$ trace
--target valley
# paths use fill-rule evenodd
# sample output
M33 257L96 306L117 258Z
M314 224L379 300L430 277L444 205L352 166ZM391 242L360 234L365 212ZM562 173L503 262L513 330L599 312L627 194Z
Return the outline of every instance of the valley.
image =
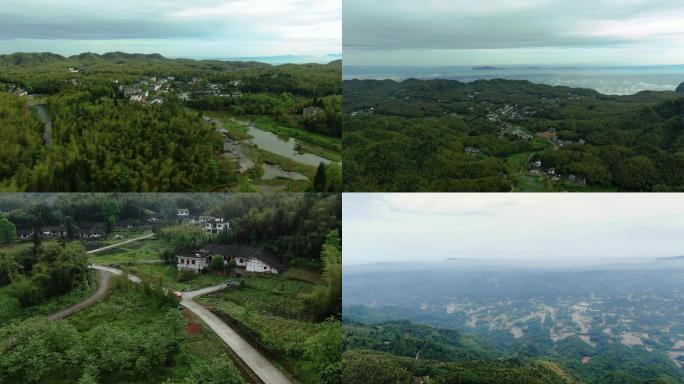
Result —
M467 266L462 271L455 265L446 265L441 269L390 273L383 277L374 272L346 273L344 313L346 323L379 326L389 321L405 320L434 326L474 337L487 345L486 351L500 358L543 359L557 363L567 374L584 383L608 383L607 375L623 374L632 381L660 378L664 382L676 382L684 377L682 354L684 343L684 291L681 282L684 277L684 265L657 260L643 269L591 269L578 271L518 269L511 271L493 268ZM393 279L394 273L402 274L401 282ZM432 275L428 281L422 278L426 273ZM648 368L641 364L645 361L649 362Z

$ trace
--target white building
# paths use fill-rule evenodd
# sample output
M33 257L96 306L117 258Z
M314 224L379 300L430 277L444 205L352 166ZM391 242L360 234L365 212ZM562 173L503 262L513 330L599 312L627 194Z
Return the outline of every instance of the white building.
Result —
M195 253L184 253L177 255L177 270L190 270L197 273L201 272L209 266L211 260L210 256L201 252L201 250Z
M223 220L223 218L219 218L210 216L200 216L196 223L203 229L204 229L207 234L211 235L215 235L224 230L229 230L229 222Z
M232 259L236 262L237 268L246 272L278 274L284 271L285 266L267 252L260 248L238 245L231 245L209 244L203 248L194 252L183 252L177 255L177 270L190 270L199 273L209 267L211 260L215 255L222 256L225 264L229 263Z
M177 212L177 218L180 219L185 219L189 218L190 213L189 210L190 209L178 209Z

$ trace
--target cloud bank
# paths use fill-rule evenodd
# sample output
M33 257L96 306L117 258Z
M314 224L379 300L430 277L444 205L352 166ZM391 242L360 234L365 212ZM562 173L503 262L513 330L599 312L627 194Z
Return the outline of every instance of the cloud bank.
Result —
M133 51L145 53L157 52L173 57L213 58L280 55L322 55L341 52L341 0L196 0L191 2L176 0L147 0L143 1L121 0L104 2L91 0L5 0L0 11L0 50L5 53L20 51L49 51L67 55L90 51L101 53L116 50Z
M668 0L575 0L521 0L517 1L497 0L466 1L428 0L417 2L406 0L379 1L345 0L343 19L345 59L352 65L377 64L467 65L488 62L494 64L512 64L524 62L531 64L587 63L602 62L610 63L671 64L684 63L684 2Z
M514 195L506 194L376 194L345 194L343 198L343 262L348 265L387 262L440 262L448 258L521 260L526 259L562 260L575 259L613 259L665 257L684 254L684 197L676 194L525 194Z

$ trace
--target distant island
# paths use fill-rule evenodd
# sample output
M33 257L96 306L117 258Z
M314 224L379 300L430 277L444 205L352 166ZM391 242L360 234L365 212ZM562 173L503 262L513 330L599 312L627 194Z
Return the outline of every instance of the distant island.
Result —
M500 68L492 66L476 66L471 69L476 70L498 70L503 68Z

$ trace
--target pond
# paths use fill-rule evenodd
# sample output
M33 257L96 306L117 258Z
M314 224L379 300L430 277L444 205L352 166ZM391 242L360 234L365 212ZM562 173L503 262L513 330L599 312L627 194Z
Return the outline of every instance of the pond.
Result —
M309 180L306 176L296 172L291 172L283 170L280 165L276 165L265 163L262 166L264 173L261 179L264 180L270 180L278 178L283 178L293 180Z
M296 147L297 141L290 137L281 137L273 133L257 128L252 122L246 121L234 120L238 123L248 128L247 133L253 137L245 142L256 145L259 149L285 157L300 163L316 167L321 163L330 164L331 161L322 157L309 153L297 151Z

